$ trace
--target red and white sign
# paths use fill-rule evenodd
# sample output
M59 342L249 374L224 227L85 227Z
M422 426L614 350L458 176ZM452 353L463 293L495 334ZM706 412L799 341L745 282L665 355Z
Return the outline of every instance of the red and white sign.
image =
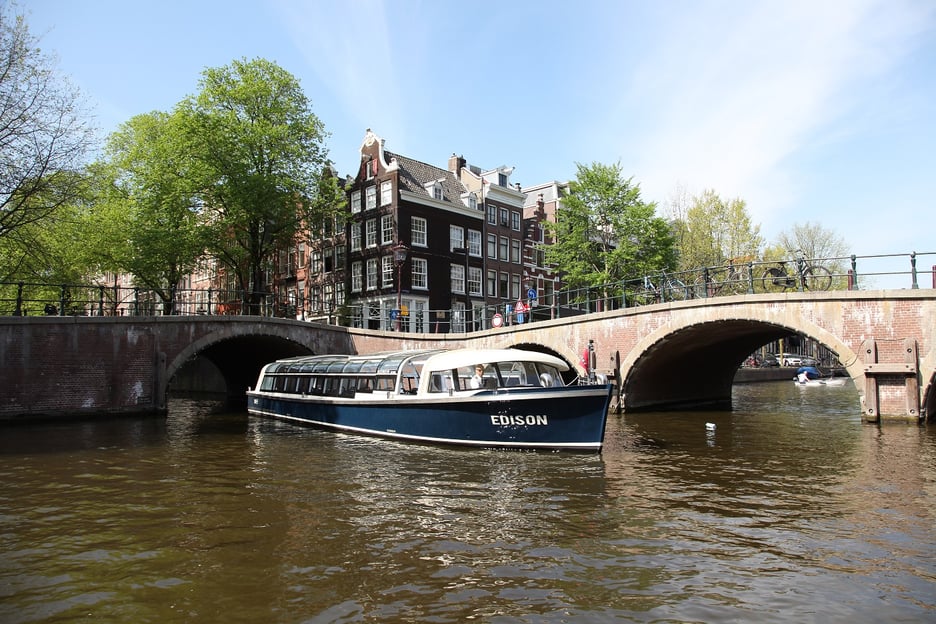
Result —
M501 327L503 323L503 317L499 312L493 315L491 322L492 327L497 328Z
M515 312L518 314L522 314L526 312L527 311L527 307L523 302L522 300L518 300L515 306Z

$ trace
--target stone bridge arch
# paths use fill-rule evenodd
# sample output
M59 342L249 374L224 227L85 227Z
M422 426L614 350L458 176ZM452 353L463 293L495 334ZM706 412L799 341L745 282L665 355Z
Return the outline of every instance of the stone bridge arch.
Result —
M261 320L244 318L242 322L209 323L204 326L205 332L186 343L182 342L180 348L172 349L177 341L169 341L158 354L157 370L165 371L161 379L157 380L157 397L162 403L159 407L164 410L169 383L183 367L200 357L205 358L215 366L224 380L229 402L243 402L246 388L253 385L262 366L279 358L320 353L349 353L353 346L346 328L310 324L297 321L277 319Z
M657 328L641 337L627 354L621 358L622 400L625 411L693 408L731 409L731 390L736 372L747 357L759 347L793 333L801 334L817 341L836 353L858 389L864 377L859 356L840 338L796 312L779 320L765 310L755 308L742 315L736 310L727 311L723 318L708 318L701 320L689 311L683 314L674 313L671 323Z

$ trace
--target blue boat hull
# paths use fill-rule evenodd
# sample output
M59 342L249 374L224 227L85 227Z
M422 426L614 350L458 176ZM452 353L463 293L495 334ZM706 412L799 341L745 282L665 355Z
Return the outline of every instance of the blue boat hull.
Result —
M400 396L370 399L347 399L267 393L248 392L248 411L253 414L300 422L342 431L424 442L494 448L562 449L596 451L601 449L612 387L604 385L560 388L531 388L488 391L465 397L449 396L422 398Z

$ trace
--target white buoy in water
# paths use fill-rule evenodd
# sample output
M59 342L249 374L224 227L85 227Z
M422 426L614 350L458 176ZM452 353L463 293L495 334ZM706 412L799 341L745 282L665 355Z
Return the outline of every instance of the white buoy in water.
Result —
M708 422L705 424L706 430L710 431L714 431L716 428L716 424L714 423Z

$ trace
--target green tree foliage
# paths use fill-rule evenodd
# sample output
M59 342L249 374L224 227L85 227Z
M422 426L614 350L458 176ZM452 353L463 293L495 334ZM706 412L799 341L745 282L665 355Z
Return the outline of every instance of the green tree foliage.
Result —
M99 184L99 201L93 220L96 225L90 232L99 269L132 274L136 285L152 290L164 301L167 313L171 313L172 293L183 277L191 273L204 250L206 225L202 213L193 161L185 151L180 116L155 112L134 117L109 137L106 149L107 161L99 165L95 178Z
M655 214L656 204L641 200L639 186L630 178L624 180L620 164L610 165L595 163L586 166L578 163L576 179L570 183L570 194L565 198L554 223L545 224L554 243L544 247L547 262L559 267L564 281L571 289L601 287L665 270L671 270L676 264L675 242L667 222ZM604 295L613 294L606 288Z
M260 59L235 61L229 66L205 70L200 83L201 92L180 104L179 111L184 120L186 153L194 158L199 190L212 232L206 249L234 275L252 303L258 303L267 287L265 276L266 264L276 250L291 244L302 223L320 222L322 211L332 207L330 193L337 197L337 183L322 180L321 175L327 163L323 142L326 136L323 124L311 111L311 105L294 77L273 63Z
M723 265L734 259L743 258L757 259L764 243L760 233L760 226L752 224L745 202L740 199L725 201L712 190L706 190L699 196L691 197L683 214L676 217L673 227L679 244L681 270L689 271L703 267L711 267Z
M78 91L55 72L52 59L40 50L37 39L30 34L22 15L9 15L9 6L0 4L0 238L7 238L19 229L46 222L61 208L75 201L82 190L82 179L77 173L85 153L93 139L93 132L84 115ZM16 249L15 241L6 241L6 250L15 256L1 260L15 263L32 250L20 246ZM35 233L21 237L20 243L26 243L39 234ZM14 272L8 264L0 273Z

